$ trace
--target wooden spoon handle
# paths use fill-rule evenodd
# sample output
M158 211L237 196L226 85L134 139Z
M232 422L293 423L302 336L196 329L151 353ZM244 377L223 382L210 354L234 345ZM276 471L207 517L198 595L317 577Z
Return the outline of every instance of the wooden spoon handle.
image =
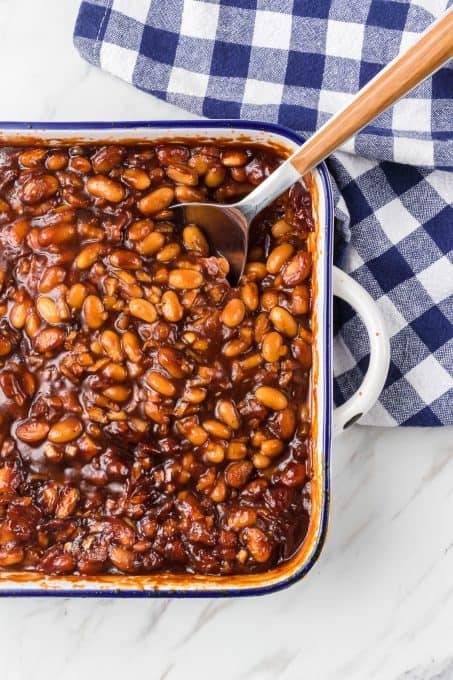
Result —
M453 8L451 8L425 31L413 46L393 60L359 91L349 104L343 108L325 123L289 160L296 170L302 175L315 166L387 108L438 69L453 56Z

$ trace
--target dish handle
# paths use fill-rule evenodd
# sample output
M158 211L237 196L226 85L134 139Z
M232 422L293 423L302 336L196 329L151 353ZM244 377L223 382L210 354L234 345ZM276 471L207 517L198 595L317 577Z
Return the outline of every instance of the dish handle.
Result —
M382 315L375 302L365 289L352 278L337 267L333 266L333 294L347 302L360 316L368 332L370 347L370 357L368 369L361 384L356 392L344 403L333 410L332 427L332 436L335 437L358 420L374 405L382 391L388 374L390 359L390 346L389 339Z

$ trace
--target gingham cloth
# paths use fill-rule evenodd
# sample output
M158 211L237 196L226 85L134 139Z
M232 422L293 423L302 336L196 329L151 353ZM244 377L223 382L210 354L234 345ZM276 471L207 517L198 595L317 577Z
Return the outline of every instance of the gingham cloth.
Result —
M319 126L452 3L443 0L123 0L93 0L82 2L75 29L75 45L86 60L163 99L209 118L244 118L277 122L309 135ZM329 168L337 184L335 261L369 291L384 314L391 339L392 356L389 376L378 403L360 422L381 425L432 425L453 424L453 69L451 63L382 115L329 160ZM340 403L357 389L368 362L368 342L360 320L342 303L334 308L338 332L334 344L335 402Z

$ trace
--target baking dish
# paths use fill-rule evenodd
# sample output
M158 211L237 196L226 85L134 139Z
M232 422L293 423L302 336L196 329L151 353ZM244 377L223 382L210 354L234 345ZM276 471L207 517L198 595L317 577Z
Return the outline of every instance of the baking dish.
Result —
M315 266L313 273L314 306L313 327L316 340L312 376L313 449L312 508L309 528L304 541L292 559L267 572L237 576L215 576L158 574L143 576L106 575L89 577L67 576L43 576L33 572L0 572L0 595L127 596L216 596L261 594L279 589L299 579L311 568L320 552L326 531L329 500L329 465L331 438L360 417L376 400L382 388L388 370L388 342L380 316L371 298L357 283L332 266L333 207L331 189L327 168L323 164L312 175L312 189L316 228ZM37 141L54 145L77 141L94 143L167 139L200 138L227 141L248 141L275 146L289 153L301 144L302 139L290 131L276 125L233 121L197 122L175 122L128 123L0 124L0 142L10 144ZM332 407L332 368L331 364L332 336L331 311L333 294L338 295L351 304L362 317L370 337L371 356L369 368L361 388L349 401L334 411Z

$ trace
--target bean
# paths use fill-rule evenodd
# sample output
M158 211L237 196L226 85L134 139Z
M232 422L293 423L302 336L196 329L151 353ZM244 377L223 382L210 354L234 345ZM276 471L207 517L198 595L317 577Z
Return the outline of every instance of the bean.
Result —
M206 419L202 424L204 429L211 435L218 438L223 439L229 439L231 436L231 431L229 427L225 424L217 420L213 419Z
M276 239L287 234L292 231L292 227L282 219L276 221L273 226L271 232L272 230L272 236Z
M255 342L260 343L265 334L270 328L268 316L266 313L261 313L256 317L255 322L254 334Z
M251 508L242 507L233 510L228 514L228 518L227 522L229 527L235 530L239 530L252 525L256 523L257 518L257 514L255 510Z
M207 171L209 167L211 162L210 158L202 154L194 153L190 158L188 162L191 167L195 168L199 175L204 175Z
M201 427L197 425L193 425L189 430L184 432L187 439L195 446L202 446L208 439L208 433Z
M181 251L181 247L178 243L174 242L175 243L170 243L165 246L157 253L156 257L157 261L162 262L168 262L174 259L179 255Z
M307 343L312 345L313 340L313 336L311 331L305 327L301 326L299 329L299 337Z
M69 188L63 188L62 192L62 196L65 202L69 205L75 208L84 208L88 207L90 202L88 197L80 190L73 189Z
M185 376L185 372L181 366L181 361L177 354L173 349L169 348L161 348L158 353L157 357L160 365L174 378L182 378Z
M221 165L215 165L207 170L204 179L206 185L210 188L216 188L220 186L224 181L226 176L226 172L225 168Z
M103 394L109 399L116 402L123 402L128 400L130 396L131 391L129 387L121 385L113 385L103 390Z
M125 353L130 361L137 363L141 361L142 357L142 353L140 347L139 341L136 335L132 331L127 331L122 337L122 346Z
M61 321L57 306L53 300L48 297L40 296L37 301L37 309L40 315L47 323L52 324L57 324Z
M75 261L75 264L77 268L82 270L90 268L98 259L99 257L101 246L97 243L92 243L81 250Z
M243 359L240 363L241 367L245 370L250 370L255 368L262 363L262 358L259 353L255 353L250 355Z
M188 147L178 144L172 144L164 144L158 147L157 151L157 155L159 162L163 165L169 165L173 163L185 163L189 158L190 153Z
M34 345L37 352L42 353L55 350L63 344L66 336L63 330L59 328L46 328L39 333L34 339Z
M64 519L70 516L74 511L79 500L80 495L79 491L75 488L71 487L67 487L62 490L60 498L58 501L57 506L55 512L55 517L58 519ZM72 565L70 570L74 569Z
M7 355L11 352L12 346L11 341L7 338L3 336L0 336L0 357L3 357Z
M122 364L118 363L109 363L104 367L102 371L103 375L109 379L119 382L125 381L128 377L128 373L126 369Z
M305 423L309 423L310 421L310 409L308 405L309 404L301 404L299 410L299 418L301 422Z
M269 457L273 457L282 453L284 447L283 443L278 439L266 439L261 444L261 451L264 455Z
M266 437L265 433L261 430L257 430L252 436L252 445L255 446L261 446L261 445L265 440L266 442Z
M247 547L254 560L259 563L265 563L270 559L272 552L272 544L264 532L258 528L254 527L249 527L244 530L244 536Z
M40 230L37 237L40 246L45 247L52 245L59 245L65 243L74 239L76 235L76 229L74 225L68 224L46 227Z
M124 199L125 195L125 190L121 184L105 175L100 174L92 176L87 180L86 187L89 193L97 197L113 203L118 203Z
M250 461L242 460L240 461L231 463L225 470L225 479L228 485L234 488L242 488L248 480L254 467Z
M293 356L299 363L304 370L308 370L312 364L312 350L311 345L305 342L301 339L294 339L291 345L291 351Z
M92 158L93 167L96 173L106 174L119 165L124 157L124 148L117 145L106 145L97 151Z
M23 548L19 546L7 548L3 546L0 549L0 567L8 567L22 562L25 556L25 553Z
M30 232L30 221L24 218L20 218L14 222L8 230L9 232L9 240L16 245L22 244L27 236ZM9 206L6 206L4 210L9 211Z
M51 427L48 436L49 441L56 444L66 443L75 439L82 433L83 429L81 421L74 416L68 416Z
M184 185L179 185L175 187L175 196L178 202L202 202L207 198L204 192L197 188L198 189Z
M282 336L278 332L272 331L263 335L261 351L263 356L266 361L270 362L274 362L278 361L280 357L283 344Z
M304 465L300 463L289 463L285 469L280 476L282 483L289 487L298 487L302 486L305 482L306 478L306 470Z
M137 243L137 250L143 255L148 256L153 254L159 251L165 242L165 237L163 233L157 232L153 232L144 238L141 242Z
M49 292L64 281L66 276L66 271L62 267L56 266L51 266L46 269L41 278L39 285L39 293L45 293Z
M205 257L209 255L209 245L202 231L195 225L189 225L184 228L182 236L185 248L190 251L194 251L199 254Z
M283 440L289 440L293 435L295 431L296 427L296 417L294 411L291 407L288 407L278 413L276 424L279 435Z
M278 304L278 294L276 290L272 289L267 289L269 290L265 290L261 297L261 305L263 309L269 311Z
M192 404L198 404L204 401L207 395L206 389L197 387L188 387L185 391L183 396L184 400Z
M217 402L216 407L216 415L227 425L234 430L239 429L240 425L240 417L237 410L235 403L231 400L226 399L222 399Z
M274 248L269 255L266 262L266 267L268 272L272 274L277 274L281 269L284 264L291 256L294 252L294 247L288 243L284 243Z
M146 416L154 422L164 426L168 424L169 418L166 414L162 412L160 405L152 402L145 402L144 409Z
M215 502L220 503L224 502L227 496L227 489L224 478L221 475L209 497Z
M230 174L231 176L236 182L241 183L247 183L248 177L247 172L245 167L234 167L230 168Z
M25 151L20 154L18 159L20 164L24 167L29 168L35 167L41 165L46 155L46 149L38 148L30 149Z
M100 339L101 343L104 350L106 352L113 362L121 362L123 358L123 355L119 336L115 332L111 330L106 330L101 334Z
M173 164L166 167L166 172L169 178L173 180L175 183L190 186L197 186L199 178L197 172L195 169L182 164Z
M74 171L83 174L87 174L92 171L92 167L91 163L89 159L83 156L75 156L70 159L69 164L69 168Z
M151 184L151 180L148 174L144 171L139 168L126 168L122 174L122 179L129 185L133 188L139 191L146 190Z
M259 302L259 296L258 287L255 282L251 281L246 283L241 287L240 291L242 299L245 305L250 311L254 311L258 308Z
M28 396L33 396L36 390L36 383L34 375L27 371L23 373L22 379L23 389Z
M10 313L10 322L13 327L19 330L24 327L26 320L27 314L31 306L30 300L24 300L26 301L15 303L13 306Z
M154 223L152 220L144 218L146 219L137 220L128 230L128 238L133 241L141 241L153 231L154 227Z
M213 443L209 443L203 454L203 458L205 462L214 464L218 464L223 462L225 455L224 449L221 445Z
M166 320L175 323L179 321L183 318L184 310L181 304L177 295L174 291L165 291L161 299L161 307L162 313Z
M231 328L235 327L241 324L244 319L245 315L245 306L242 300L238 298L234 298L227 303L222 312L220 318L223 324Z
M283 334L289 337L293 337L297 335L297 330L298 328L297 323L292 315L286 310L280 306L276 306L271 311L269 317L275 328Z
M296 285L292 291L290 304L291 312L296 315L300 315L305 314L309 311L310 307L310 293L309 289L306 285L302 284L303 285Z
M29 420L17 427L16 432L18 438L27 443L36 443L45 439L50 429L47 423L43 421Z
M266 265L262 262L248 262L245 267L245 276L254 281L257 280L261 280L265 278L267 274Z
M246 153L238 149L227 149L221 153L221 160L222 164L228 167L235 167L244 165L247 163L248 157Z
M99 297L95 295L88 295L85 299L82 306L84 318L87 325L90 329L97 329L102 326L107 317L107 313L105 312L103 303Z
M22 192L22 198L24 202L30 205L33 205L51 197L59 190L59 183L56 177L52 175L38 175L40 176L35 176L28 180L23 187Z
M173 383L162 375L156 371L152 371L148 373L146 380L149 386L160 394L170 397L174 395L176 391L176 389Z
M228 358L232 358L237 356L245 352L249 349L251 343L246 340L241 338L237 338L227 342L222 349L222 354Z
M155 306L150 302L141 298L134 298L129 301L129 310L132 315L148 323L153 323L157 318L157 312Z
M45 164L48 169L53 172L63 170L66 166L68 162L68 157L66 151L62 150L58 150L49 153Z
M232 440L234 441L229 442L227 449L227 459L232 461L241 460L245 458L247 454L247 448L245 442L238 441Z
M192 289L200 287L203 282L203 277L201 273L197 271L188 269L175 269L169 272L169 285L174 288L179 289Z
M278 389L266 386L258 387L255 391L255 395L258 401L269 408L275 410L281 410L285 409L288 405L288 401L285 395Z
M87 290L85 285L81 283L75 283L69 290L67 294L67 299L69 306L74 309L78 309L82 308L83 303L87 295Z
M166 224L171 220L173 219L173 215L172 211L169 207L168 209L165 209L158 212L153 215L153 219L157 222L161 222L165 225Z
M110 255L109 259L111 264L115 267L128 270L135 270L140 269L142 265L142 261L139 255L127 250L116 250Z
M287 262L282 272L282 278L285 285L291 287L301 283L309 276L312 266L312 256L310 252L303 251L299 251L296 255Z
M149 215L164 210L173 203L175 193L173 188L166 186L156 189L143 197L137 204L137 206L141 213L145 215Z
M122 270L115 272L116 277L126 284L127 285L134 285L136 281L135 277L131 272L123 270Z
M266 456L261 453L257 453L253 455L252 460L254 467L259 470L269 467L269 466L271 462L270 458Z
M133 571L134 567L134 562L135 556L133 551L129 550L117 545L112 545L109 550L109 557L114 566L121 571L128 572Z

